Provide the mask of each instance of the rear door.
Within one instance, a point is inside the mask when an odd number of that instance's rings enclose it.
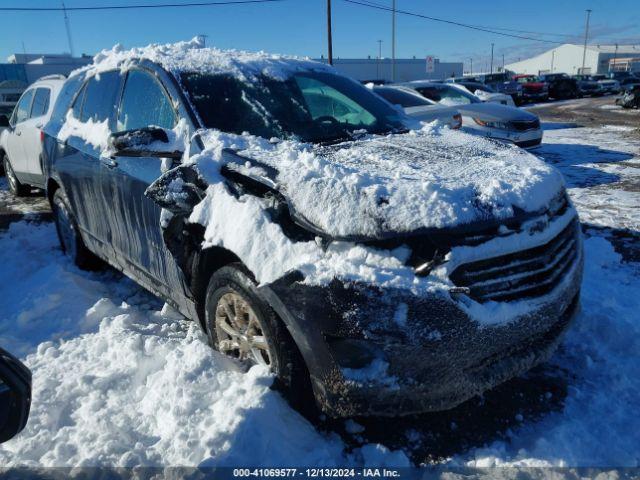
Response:
[[[24,176],[27,171],[27,164],[25,156],[24,145],[22,139],[25,122],[29,119],[33,97],[35,92],[35,89],[28,89],[21,97],[12,115],[10,122],[12,129],[6,140],[6,149],[11,165],[19,180],[24,181]]]
[[[41,161],[42,145],[41,132],[46,120],[46,115],[50,105],[51,91],[50,87],[38,87],[35,91],[31,107],[30,117],[23,124],[21,140],[26,164],[26,171],[33,176],[34,183],[38,184],[42,184],[42,170]]]
[[[157,204],[145,196],[144,192],[151,183],[161,176],[164,171],[171,167],[172,160],[153,157],[133,157],[119,156],[114,158],[115,166],[109,170],[113,192],[111,200],[112,213],[110,217],[112,222],[113,244],[119,258],[126,263],[122,266],[135,274],[141,282],[168,297],[175,293],[184,293],[183,277],[172,255],[166,248],[160,223],[161,209]],[[153,126],[169,129],[174,128],[178,120],[178,114],[173,100],[165,87],[151,70],[136,68],[129,70],[125,83],[116,124],[118,131],[127,131]]]

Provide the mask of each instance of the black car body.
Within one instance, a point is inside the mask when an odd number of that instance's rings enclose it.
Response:
[[[558,73],[556,74],[546,74],[540,75],[540,80],[548,85],[548,93],[549,97],[559,100],[576,98],[581,94],[576,80],[563,73]]]
[[[296,188],[283,178],[299,180],[300,174],[283,171],[276,156],[281,141],[251,140],[265,150],[236,147],[218,149],[221,167],[205,172],[200,163],[181,162],[170,137],[178,124],[186,129],[188,158],[199,158],[208,151],[206,136],[219,117],[210,109],[212,101],[222,110],[233,93],[232,85],[221,98],[207,97],[207,86],[221,80],[204,67],[197,74],[163,62],[172,57],[165,55],[156,63],[141,53],[97,70],[89,68],[71,76],[59,98],[45,137],[48,199],[53,203],[64,249],[76,253],[83,246],[170,303],[187,317],[199,320],[207,331],[204,307],[208,279],[227,266],[242,263],[257,297],[277,315],[301,356],[318,405],[330,415],[378,414],[393,415],[448,409],[538,364],[553,352],[578,307],[582,268],[582,250],[578,218],[562,187],[545,206],[529,211],[518,206],[508,218],[497,219],[475,201],[452,207],[474,212],[476,220],[460,225],[394,231],[376,216],[372,217],[377,233],[366,235],[356,231],[330,232],[313,220],[315,214],[342,202],[341,196],[322,196],[321,185],[340,184],[340,179],[308,178],[319,185],[317,204],[303,209],[296,204]],[[354,248],[371,256],[392,257],[391,252],[407,252],[400,269],[410,285],[421,285],[440,269],[446,289],[437,291],[369,281],[348,272],[321,284],[305,282],[309,271],[316,267],[293,268],[277,278],[260,281],[261,262],[272,262],[268,255],[260,261],[227,243],[206,245],[209,228],[191,220],[195,208],[217,187],[232,204],[265,206],[260,220],[292,248],[316,248],[320,255]],[[340,162],[347,153],[355,159],[382,153],[408,165],[434,155],[429,141],[404,132],[401,119],[387,130],[359,140],[358,132],[344,132],[345,138],[311,141],[305,152],[324,162]],[[325,66],[307,66],[300,70],[302,77],[332,83],[373,110],[380,108],[391,115],[398,113],[355,82],[327,71]],[[79,134],[81,125],[104,125],[112,131],[108,145],[97,146]],[[472,312],[514,306],[503,322],[480,325]],[[438,164],[446,168],[472,150],[442,149]],[[520,149],[476,139],[489,148],[535,161]],[[387,211],[395,200],[383,195],[364,210]],[[241,122],[263,110],[251,99],[251,109],[231,120]],[[128,85],[145,80],[144,95],[129,95]],[[268,81],[263,85],[273,93],[285,84]],[[368,267],[377,275],[388,275],[389,267]],[[70,231],[60,224],[65,218],[74,220]],[[269,67],[286,64],[289,60],[269,60]],[[245,238],[247,251],[261,247]],[[250,81],[244,80],[244,93],[254,91]],[[344,213],[358,223],[358,211]],[[396,176],[390,176],[386,188],[393,189]],[[321,131],[330,130],[336,121],[329,120]],[[123,125],[135,126],[135,130],[120,132]],[[63,237],[76,233],[73,245]],[[236,61],[225,63],[225,68],[237,68]]]
[[[477,81],[488,86],[497,92],[506,94],[511,96],[516,104],[522,103],[523,91],[522,85],[515,81],[507,71],[502,73],[486,74],[477,76]]]

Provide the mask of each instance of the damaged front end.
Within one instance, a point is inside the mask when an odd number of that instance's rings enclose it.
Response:
[[[518,213],[509,219],[446,230],[427,229],[406,234],[389,233],[381,238],[332,238],[316,228],[291,206],[277,182],[277,170],[228,150],[220,171],[230,193],[239,198],[247,194],[263,199],[265,212],[291,242],[314,242],[325,251],[335,242],[352,243],[383,254],[405,249],[404,265],[414,278],[415,289],[337,277],[324,284],[308,283],[302,270],[296,269],[272,282],[260,285],[258,290],[285,323],[307,364],[315,394],[322,409],[332,416],[372,415],[397,415],[448,409],[529,369],[551,356],[578,307],[582,268],[582,249],[577,215],[563,191],[544,212]],[[194,254],[202,243],[201,226],[187,223],[189,214],[206,193],[207,185],[194,164],[180,166],[164,175],[146,192],[173,215],[165,229],[166,242],[189,278]],[[439,288],[429,288],[431,280],[438,278]]]

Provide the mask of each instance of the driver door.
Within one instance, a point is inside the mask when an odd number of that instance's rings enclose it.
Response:
[[[172,160],[154,157],[139,157],[118,156],[112,158],[112,164],[108,171],[113,195],[111,201],[112,243],[123,270],[131,272],[142,284],[168,298],[177,292],[184,294],[185,290],[182,274],[173,256],[166,247],[161,226],[161,207],[145,196],[146,188],[172,166]],[[128,71],[118,111],[116,130],[121,132],[153,126],[172,130],[178,120],[178,115],[166,89],[151,71],[139,67]]]

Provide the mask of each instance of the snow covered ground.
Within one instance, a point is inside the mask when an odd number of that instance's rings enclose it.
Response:
[[[18,437],[0,446],[0,465],[116,465],[229,465],[407,465],[434,459],[448,465],[489,466],[640,466],[640,423],[636,411],[640,401],[640,295],[640,264],[629,250],[640,249],[640,140],[632,129],[606,127],[583,129],[547,129],[543,145],[536,153],[562,170],[585,225],[586,267],[581,314],[548,367],[442,416],[446,424],[432,416],[413,417],[402,421],[354,421],[312,425],[269,388],[272,379],[257,367],[244,374],[230,361],[210,350],[197,327],[165,308],[151,295],[113,271],[90,273],[77,270],[59,251],[52,223],[14,222],[0,236],[0,344],[22,357],[34,373],[33,409],[27,427]],[[626,248],[616,241],[620,230],[625,228]],[[525,405],[538,404],[535,415]]]

